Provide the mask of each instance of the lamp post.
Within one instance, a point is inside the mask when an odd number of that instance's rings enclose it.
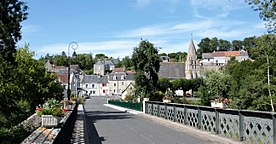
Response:
[[[69,101],[70,99],[70,91],[71,93],[70,88],[70,67],[71,63],[70,60],[71,62],[70,55],[70,49],[71,47],[74,51],[72,57],[74,57],[72,58],[76,57],[76,52],[75,51],[78,47],[78,44],[75,42],[71,42],[68,47],[68,80],[67,93],[67,97]]]

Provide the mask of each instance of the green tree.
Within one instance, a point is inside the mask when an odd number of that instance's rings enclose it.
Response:
[[[9,62],[13,62],[14,60],[14,55],[16,52],[16,44],[21,38],[21,28],[22,26],[20,24],[22,21],[27,19],[27,15],[28,13],[26,12],[28,8],[25,3],[18,0],[0,0],[0,55],[1,61],[6,60]]]
[[[170,88],[171,89],[172,88],[172,84],[168,78],[159,78],[158,82],[157,83],[157,89],[163,93],[164,93]]]
[[[203,38],[198,45],[199,47],[199,49],[197,51],[197,56],[200,60],[202,57],[202,53],[210,53],[216,51],[217,51],[217,50],[219,46],[219,42],[217,38],[215,37],[211,39],[207,37],[205,38]]]
[[[0,99],[2,103],[0,106],[0,113],[1,117],[0,121],[0,125],[5,127],[9,127],[14,125],[22,121],[32,112],[38,104],[42,104],[47,98],[54,98],[61,99],[62,97],[63,88],[60,84],[56,83],[56,77],[52,74],[47,72],[44,67],[44,63],[38,60],[33,59],[34,54],[33,52],[29,52],[27,46],[24,48],[18,49],[16,54],[15,61],[17,65],[9,75],[11,77],[6,77],[4,69],[0,71]],[[22,109],[22,104],[25,104],[26,109]],[[4,65],[5,67],[5,63],[1,63],[0,67]]]
[[[239,40],[233,40],[232,43],[232,50],[239,51],[237,50],[242,50],[243,48],[243,42]]]
[[[101,54],[96,54],[95,57],[97,59],[103,59],[108,58],[105,54],[99,53]]]
[[[134,48],[133,54],[132,55],[132,59],[134,66],[134,70],[136,71],[135,78],[135,93],[137,96],[141,96],[142,99],[145,95],[147,95],[152,99],[154,99],[154,93],[156,90],[157,83],[158,79],[158,73],[160,66],[160,59],[158,55],[158,50],[153,44],[146,40],[142,40],[139,44],[139,47]]]
[[[260,11],[259,15],[262,20],[266,22],[266,27],[269,33],[276,33],[276,1],[274,0],[245,0],[248,4],[252,6],[252,8],[256,11]]]
[[[133,63],[130,57],[129,56],[125,56],[122,60],[122,64],[123,66],[126,70],[130,70],[133,66]]]
[[[219,42],[219,46],[218,50],[221,51],[230,51],[232,46],[230,42],[226,40],[220,39]]]
[[[210,105],[210,100],[213,100],[220,97],[228,98],[230,97],[229,93],[231,90],[231,86],[233,85],[231,77],[229,74],[224,74],[219,72],[213,71],[206,71],[205,73],[205,77],[203,80],[203,84],[199,89],[199,94],[201,98],[201,103],[205,105]]]

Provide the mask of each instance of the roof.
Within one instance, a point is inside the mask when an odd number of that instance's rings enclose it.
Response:
[[[110,73],[109,76],[109,81],[116,81],[121,80],[119,81],[133,80],[134,82],[134,74],[120,73]],[[116,79],[113,78],[116,77]]]
[[[83,79],[83,83],[108,83],[108,79],[107,76],[92,75],[85,75]]]
[[[115,72],[124,72],[125,71],[124,68],[116,68],[112,71]]]
[[[207,58],[220,57],[224,57],[239,56],[248,56],[248,53],[245,51],[217,51],[219,52],[207,53],[203,53],[202,56],[203,58]]]
[[[116,65],[110,60],[108,60],[104,62],[106,65]]]
[[[189,43],[188,50],[188,56],[186,57],[194,57],[196,60],[196,55],[197,57],[196,52],[196,51],[194,43],[192,39],[191,39]]]
[[[169,60],[169,57],[167,56],[160,56],[160,59],[163,60]]]
[[[99,60],[94,64],[97,65],[103,65],[104,63],[104,61],[100,60]]]
[[[119,59],[113,59],[111,60],[115,65],[119,63]]]
[[[212,59],[213,57],[212,53],[202,53],[202,58],[205,59]]]
[[[68,75],[66,74],[56,74],[58,81],[59,81],[66,84],[68,83]]]
[[[181,78],[185,77],[185,63],[173,62],[161,62],[160,64],[160,68],[158,74],[159,77],[171,78],[175,79],[173,78]]]
[[[129,70],[125,72],[128,74],[134,74],[136,72],[133,70]]]

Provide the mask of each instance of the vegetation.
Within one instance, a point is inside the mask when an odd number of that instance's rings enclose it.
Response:
[[[156,90],[157,83],[158,79],[158,75],[157,74],[159,70],[160,64],[160,59],[158,55],[158,51],[156,47],[151,43],[145,40],[143,40],[139,43],[139,47],[134,48],[134,50],[132,56],[132,61],[134,65],[134,69],[136,73],[135,76],[135,95],[139,96],[143,99],[146,95],[149,97],[154,100],[154,93]]]
[[[263,35],[259,37],[251,38],[252,41],[247,43],[251,43],[249,50],[252,60],[238,62],[233,59],[227,64],[223,73],[215,72],[207,72],[206,76],[203,80],[203,85],[199,89],[199,93],[201,100],[204,105],[209,105],[211,100],[215,99],[219,97],[228,98],[232,99],[230,105],[231,108],[242,109],[256,110],[269,111],[274,111],[275,104],[276,98],[276,58],[275,60],[276,54],[275,48],[276,46],[276,37],[273,33],[268,35]]]
[[[245,0],[248,4],[252,6],[252,8],[256,11],[260,11],[259,15],[261,19],[265,21],[266,22],[266,26],[269,33],[276,33],[276,1],[274,0]]]
[[[63,89],[59,84],[55,82],[56,79],[54,75],[47,73],[44,67],[44,63],[37,60],[33,59],[34,53],[28,51],[28,45],[22,48],[16,48],[16,44],[21,38],[21,22],[27,18],[27,10],[28,8],[25,3],[18,0],[0,0],[0,27],[1,31],[0,38],[0,61],[1,59],[0,68],[0,99],[1,103],[0,108],[0,139],[1,143],[19,143],[29,132],[28,130],[20,128],[17,125],[33,113],[37,104],[43,103],[45,99],[53,97],[61,98]]]

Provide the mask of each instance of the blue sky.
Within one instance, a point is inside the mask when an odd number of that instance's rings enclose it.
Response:
[[[243,0],[147,0],[51,0],[26,0],[29,7],[29,15],[27,20],[22,23],[22,31],[23,39],[17,44],[21,46],[25,43],[30,43],[30,50],[36,52],[36,58],[50,54],[61,54],[62,50],[68,53],[68,46],[71,41],[76,41],[79,45],[76,53],[91,53],[94,55],[98,53],[103,53],[114,58],[127,56],[131,56],[134,47],[138,46],[141,39],[145,39],[155,44],[156,47],[160,47],[160,52],[168,53],[181,51],[182,52],[187,52],[188,43],[191,38],[192,33],[196,46],[202,38],[209,37],[216,37],[220,39],[233,40],[242,40],[246,37],[251,36],[256,36],[267,33],[263,23],[258,16],[258,12],[253,11]]]

